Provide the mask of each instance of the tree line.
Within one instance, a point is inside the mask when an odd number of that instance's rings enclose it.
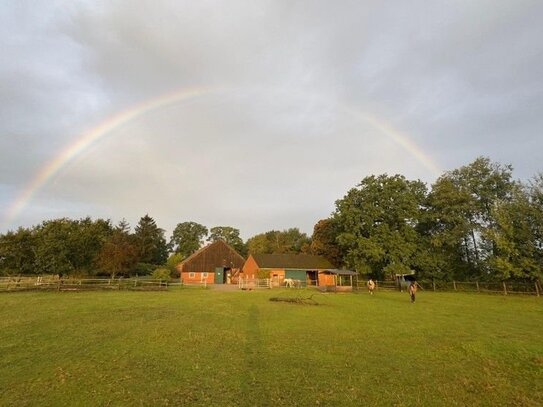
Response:
[[[75,220],[65,218],[45,221],[31,228],[23,228],[0,235],[0,273],[5,275],[38,274],[127,276],[153,273],[175,275],[175,265],[195,252],[205,243],[222,239],[243,255],[262,253],[306,253],[322,255],[338,267],[351,269],[380,280],[415,271],[421,278],[440,280],[477,280],[498,281],[511,279],[541,281],[543,260],[543,175],[539,174],[528,182],[513,180],[513,167],[494,162],[484,156],[469,164],[443,174],[429,187],[419,180],[409,180],[401,175],[370,175],[335,202],[335,209],[329,218],[317,221],[311,237],[296,228],[270,231],[253,236],[244,243],[237,228],[229,226],[207,227],[196,222],[188,221],[177,224],[169,240],[150,215],[143,216],[132,231],[125,220],[114,226],[109,220],[87,218]]]
[[[511,166],[493,162],[483,156],[468,165],[443,173],[429,189],[424,183],[407,179],[400,175],[368,176],[336,203],[336,209],[331,218],[317,223],[313,237],[313,250],[341,264],[378,279],[415,271],[422,279],[474,281],[472,280],[501,281],[511,279],[541,281],[543,260],[543,178],[541,174],[525,183],[513,179]]]
[[[243,256],[251,253],[273,253],[300,252],[303,245],[307,248],[311,239],[296,228],[281,231],[272,231],[257,235],[245,242],[241,239],[239,229],[228,226],[217,226],[209,229],[205,226],[191,221],[178,223],[168,242],[164,230],[157,226],[156,221],[146,213],[139,221],[132,232],[129,224],[124,219],[115,226],[110,220],[85,218],[76,220],[65,218],[44,221],[39,225],[28,228],[21,227],[16,230],[0,235],[0,275],[36,275],[49,274],[63,276],[109,276],[114,277],[152,274],[159,278],[177,277],[176,265],[206,244],[220,239],[225,241]]]

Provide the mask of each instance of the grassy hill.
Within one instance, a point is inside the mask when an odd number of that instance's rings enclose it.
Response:
[[[407,293],[379,292],[373,296],[366,294],[314,294],[319,306],[268,301],[272,296],[309,296],[313,291],[246,291],[226,292],[198,289],[176,289],[166,292],[31,292],[0,295],[0,405],[10,406],[139,405],[273,406],[312,405],[328,406],[507,405],[537,406],[543,404],[543,302],[542,298],[445,293],[419,292],[416,304],[410,304]]]

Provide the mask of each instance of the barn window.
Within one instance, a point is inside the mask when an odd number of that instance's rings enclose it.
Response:
[[[206,272],[202,273],[202,277],[205,278],[209,277],[208,276],[208,274],[209,273]]]
[[[189,278],[194,278],[195,277],[195,273],[194,272],[190,272],[192,273],[189,273]]]

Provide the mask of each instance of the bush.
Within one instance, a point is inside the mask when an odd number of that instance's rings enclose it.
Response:
[[[153,271],[152,276],[153,279],[162,280],[168,280],[171,278],[170,271],[168,268],[158,268]]]
[[[154,265],[146,263],[137,263],[133,271],[133,274],[137,274],[139,276],[152,274],[156,267],[156,265]]]
[[[171,255],[168,259],[166,263],[166,267],[170,270],[170,274],[172,278],[178,278],[180,277],[179,272],[176,267],[176,266],[184,260],[184,255],[180,253],[176,253]]]

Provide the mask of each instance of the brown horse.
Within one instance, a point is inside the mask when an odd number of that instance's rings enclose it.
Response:
[[[368,290],[371,296],[372,295],[375,289],[376,285],[374,281],[371,278],[367,283]]]

